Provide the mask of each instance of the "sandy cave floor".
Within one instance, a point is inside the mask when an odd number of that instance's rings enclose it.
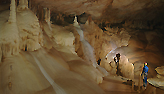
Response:
[[[106,76],[101,84],[98,85],[107,93],[105,94],[155,94],[155,93],[153,93],[154,88],[156,88],[156,93],[157,94],[164,94],[164,90],[163,90],[159,88],[155,87],[148,83],[147,88],[145,91],[141,85],[140,88],[140,93],[138,91],[138,86],[134,85],[134,89],[132,91],[132,84],[131,82],[127,82],[127,79],[123,77],[119,76]]]

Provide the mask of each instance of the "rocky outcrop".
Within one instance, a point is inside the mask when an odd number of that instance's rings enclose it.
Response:
[[[96,56],[96,60],[103,58],[105,58],[106,55],[112,50],[114,50],[119,47],[123,46],[127,46],[128,44],[128,42],[130,38],[130,36],[127,31],[123,29],[119,31],[118,30],[114,30],[109,28],[107,28],[107,31],[104,31],[97,26],[93,21],[88,19],[86,23],[84,25],[82,24],[81,26],[84,31],[84,37],[91,45],[94,49]],[[80,46],[79,37],[76,32],[74,33],[76,37],[75,47],[76,47],[75,49],[77,53],[80,57],[83,57],[83,54],[79,51],[81,50]]]
[[[157,72],[158,73],[156,78],[150,78],[149,77],[148,82],[156,87],[158,87],[164,90],[164,66],[160,66],[162,67],[158,67],[155,69]]]
[[[158,67],[155,69],[159,75],[164,75],[164,66],[160,66],[162,67]]]

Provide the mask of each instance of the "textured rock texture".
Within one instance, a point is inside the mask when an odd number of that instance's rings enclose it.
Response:
[[[164,23],[163,15],[164,7],[163,9],[164,1],[162,0],[85,0],[0,0],[0,71],[0,93],[15,94],[61,94],[99,94],[110,93],[106,90],[112,87],[112,93],[121,93],[129,91],[131,87],[123,85],[122,81],[133,80],[136,86],[138,85],[138,78],[142,71],[143,63],[147,61],[149,69],[148,77],[149,81],[147,81],[156,87],[163,88],[163,82],[164,50],[163,39],[164,35],[163,31]],[[117,53],[121,53],[119,65],[118,69],[114,58]],[[126,86],[120,91],[116,91],[118,90],[117,86]],[[77,28],[74,23],[74,22],[75,14],[77,17]],[[112,85],[108,87],[110,80]],[[11,1],[10,11],[9,9],[10,1]],[[98,85],[102,85],[102,89]],[[83,32],[76,32],[79,30]],[[108,76],[105,76],[107,72]],[[102,84],[103,82],[108,84]],[[121,81],[121,83],[117,82]]]

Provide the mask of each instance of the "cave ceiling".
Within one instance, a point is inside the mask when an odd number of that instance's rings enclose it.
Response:
[[[56,13],[70,14],[74,14],[79,15],[85,12],[85,13],[90,14],[93,20],[102,22],[103,21],[107,21],[111,23],[119,23],[126,20],[135,20],[146,21],[150,21],[159,22],[164,21],[164,0],[34,0],[35,4],[38,5],[42,5],[40,6],[51,8],[52,11]]]
[[[134,21],[147,22],[150,24],[156,25],[160,24],[164,24],[164,0],[28,0],[32,2],[32,7],[35,7],[40,6],[43,8],[50,8],[52,14],[58,14],[58,13],[66,15],[80,15],[85,13],[86,14],[91,16],[93,20],[99,24],[104,22],[107,23],[121,23],[127,21]],[[4,5],[6,3],[10,4],[10,0],[1,0],[0,3],[0,5]],[[18,0],[17,0],[18,2],[20,1]]]

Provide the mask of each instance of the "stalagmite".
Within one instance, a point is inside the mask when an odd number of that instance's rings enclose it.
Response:
[[[25,1],[24,3],[24,0],[19,0],[19,5],[24,5]]]
[[[37,6],[33,6],[33,3],[31,8],[33,9],[31,9],[36,16],[38,17],[37,14]]]
[[[28,1],[26,0],[19,0],[19,4],[17,8],[17,11],[24,10],[24,9],[28,9]]]
[[[37,18],[38,16],[39,21],[43,21],[44,19],[44,11],[42,6],[38,5],[37,14]]]
[[[28,6],[28,0],[19,0],[19,5],[23,5]]]
[[[46,21],[48,25],[50,30],[52,31],[50,19],[50,8],[44,8],[45,14],[45,21]]]
[[[75,15],[74,23],[75,24],[73,24],[77,31],[80,36],[80,40],[82,43],[83,48],[83,52],[85,56],[85,58],[87,62],[91,62],[93,66],[93,67],[97,68],[105,77],[107,75],[107,71],[103,68],[98,65],[97,64],[94,53],[94,49],[84,38],[83,31],[82,31],[80,26],[77,21],[77,17]]]
[[[0,40],[1,50],[1,54],[6,57],[7,56],[18,54],[19,50],[18,51],[19,47],[19,41],[18,30],[16,22],[16,12],[15,8],[16,10],[15,4],[15,0],[11,0],[10,11],[8,22],[4,23],[2,29],[1,27],[0,36]]]
[[[92,18],[93,17],[89,16],[85,24],[88,25],[92,22],[93,22],[92,19]]]
[[[88,62],[92,62],[92,64],[96,69],[97,64],[96,63],[95,57],[94,59],[93,49],[89,43],[84,39],[83,31],[82,31],[80,26],[79,25],[77,21],[77,17],[75,16],[74,22],[73,26],[74,25],[77,31],[80,36],[80,41],[82,42],[83,46],[83,50],[85,57],[85,58],[87,61]]]
[[[48,20],[47,13],[47,8],[44,8],[44,16],[46,22]]]
[[[36,15],[38,19],[40,19],[39,16],[40,18],[39,10],[40,6],[38,4],[36,9],[37,15]]]
[[[24,0],[25,5],[28,6],[28,0]]]
[[[48,19],[47,19],[50,23],[50,8],[48,8],[48,12],[47,15]]]
[[[16,23],[16,13],[15,8],[16,10],[15,4],[15,0],[11,0],[10,10],[10,14],[8,22],[11,23]]]
[[[15,4],[17,7],[17,4],[18,0],[15,0]]]
[[[80,26],[79,25],[77,21],[77,17],[75,15],[74,23],[75,24],[73,24],[77,31],[80,36],[80,41],[84,40],[84,38],[83,31],[82,31]]]
[[[29,0],[29,9],[32,9],[32,2],[33,1]]]
[[[20,47],[20,49],[25,49],[26,47],[26,50],[31,51],[33,51],[38,49],[42,46],[39,45],[43,42],[41,42],[42,40],[41,35],[42,37],[42,33],[40,27],[39,22],[35,14],[28,8],[28,3],[27,5],[28,1],[26,0],[22,0],[19,2],[19,6],[17,8],[17,24],[19,28],[19,32],[21,44],[19,45]],[[40,10],[39,13],[37,14],[41,14],[40,12],[41,12]]]

